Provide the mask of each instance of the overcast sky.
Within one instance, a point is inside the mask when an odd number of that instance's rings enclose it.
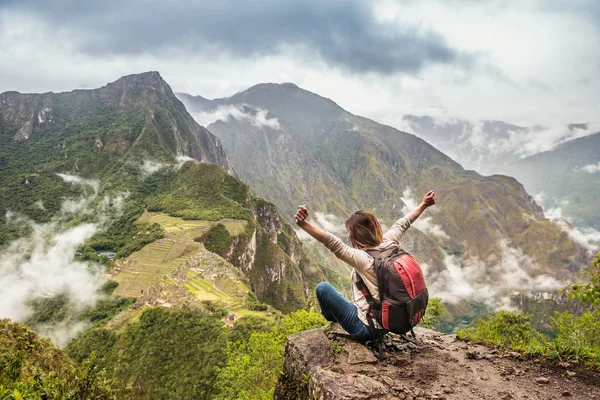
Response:
[[[261,82],[291,82],[332,99],[351,112],[399,127],[402,114],[428,114],[476,119],[498,119],[518,124],[555,126],[573,122],[599,122],[600,98],[600,0],[497,1],[489,0],[377,1],[355,0],[128,0],[77,1],[0,0],[0,92],[11,90],[26,92],[58,91],[98,87],[128,74],[157,69],[174,90],[212,98],[227,96]]]

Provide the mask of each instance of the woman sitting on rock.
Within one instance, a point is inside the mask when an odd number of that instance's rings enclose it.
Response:
[[[341,296],[333,286],[326,282],[319,283],[316,288],[316,295],[323,315],[328,321],[337,322],[349,333],[362,340],[370,339],[372,335],[368,325],[367,316],[369,305],[365,297],[357,287],[357,283],[360,277],[371,294],[378,301],[377,279],[374,267],[374,258],[365,251],[372,250],[383,250],[398,246],[401,236],[422,213],[428,207],[435,204],[435,192],[430,191],[424,197],[420,205],[410,213],[396,221],[388,231],[384,233],[377,219],[373,214],[363,211],[358,211],[351,215],[345,224],[352,247],[345,244],[337,237],[313,225],[307,221],[308,211],[305,206],[299,206],[295,218],[298,226],[327,247],[335,256],[353,267],[351,278],[352,282],[352,303]],[[376,322],[375,329],[383,329]]]

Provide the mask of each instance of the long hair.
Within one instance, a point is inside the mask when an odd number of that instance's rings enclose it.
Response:
[[[349,234],[349,238],[353,247],[359,249],[364,248],[375,247],[382,243],[383,239],[383,234],[382,229],[376,217],[371,213],[364,211],[357,211],[349,217],[345,224]]]

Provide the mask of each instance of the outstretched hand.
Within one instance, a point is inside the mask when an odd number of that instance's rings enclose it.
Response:
[[[436,202],[435,192],[432,190],[431,189],[424,197],[422,203],[426,207],[428,207],[434,205]]]
[[[296,223],[297,225],[301,225],[308,217],[308,211],[305,205],[299,205],[295,217]]]

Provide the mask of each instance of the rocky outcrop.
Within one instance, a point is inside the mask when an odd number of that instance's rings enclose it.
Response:
[[[446,399],[557,399],[565,397],[576,399],[600,399],[600,372],[587,370],[574,364],[564,363],[559,366],[535,360],[527,359],[519,353],[504,352],[458,340],[455,335],[448,335],[421,328],[415,329],[417,338],[416,343],[407,343],[395,335],[388,334],[385,339],[386,349],[384,361],[378,362],[371,349],[349,338],[339,326],[302,332],[289,337],[285,352],[284,370],[276,390],[276,399],[362,400],[366,399],[405,400]]]
[[[227,260],[241,269],[248,278],[252,289],[260,300],[273,306],[285,312],[296,310],[305,304],[310,287],[314,287],[316,283],[325,279],[325,267],[316,263],[310,258],[292,229],[282,218],[273,204],[260,199],[252,199],[252,218],[244,233],[231,239],[230,247],[225,256]]]

